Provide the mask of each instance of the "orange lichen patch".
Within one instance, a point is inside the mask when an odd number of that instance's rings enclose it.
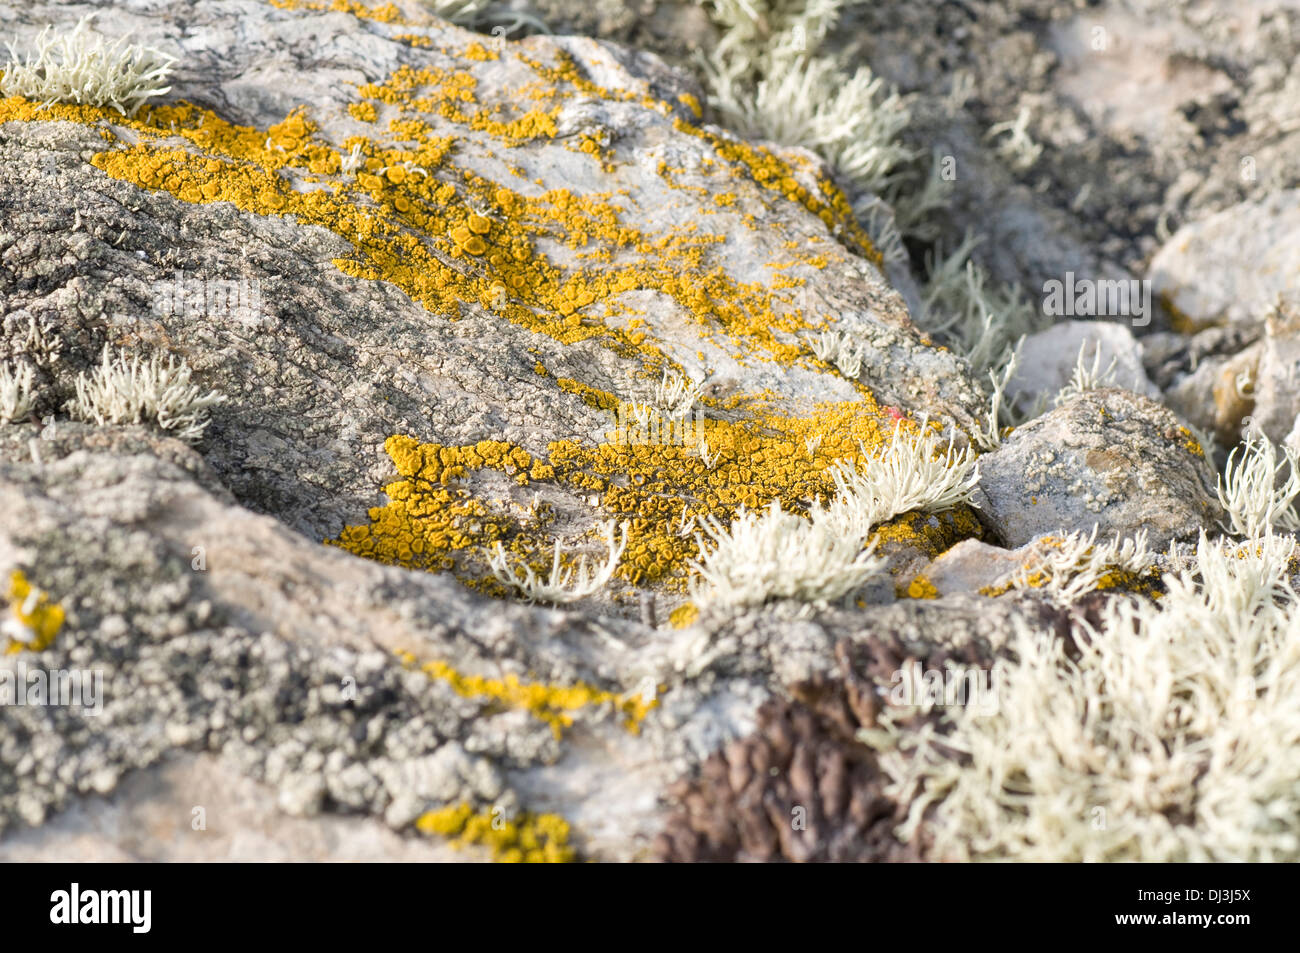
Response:
[[[180,135],[203,150],[203,155],[144,142],[96,155],[94,164],[114,176],[194,202],[229,201],[250,212],[286,215],[335,231],[355,245],[356,257],[335,262],[348,275],[396,283],[429,310],[455,318],[463,301],[477,302],[510,320],[568,343],[597,336],[623,356],[639,354],[654,367],[663,361],[656,344],[583,313],[597,304],[617,314],[620,294],[653,289],[671,297],[700,321],[705,334],[723,333],[746,340],[778,360],[793,361],[801,352],[792,335],[808,325],[799,310],[779,307],[780,288],[796,282],[739,283],[706,257],[726,236],[699,233],[694,222],[650,239],[620,221],[626,210],[609,195],[577,195],[560,188],[530,198],[466,171],[460,186],[433,176],[453,147],[450,137],[433,137],[423,121],[404,115],[389,123],[394,135],[420,143],[415,150],[385,149],[364,138],[349,139],[345,147],[359,146],[366,163],[353,182],[334,182],[343,154],[310,139],[316,128],[298,113],[265,131],[235,125],[185,103],[146,111],[133,128],[149,136]],[[540,241],[591,251],[587,259],[607,264],[560,268],[537,250]],[[390,83],[397,92],[430,78],[399,72]],[[298,182],[328,182],[332,188],[299,191]],[[468,94],[467,82],[452,86]]]
[[[1182,445],[1193,455],[1199,457],[1204,458],[1205,454],[1204,450],[1200,443],[1195,437],[1190,430],[1183,426],[1179,426],[1178,430],[1184,439]]]
[[[510,820],[497,811],[476,813],[468,802],[424,813],[414,824],[423,833],[449,838],[452,846],[459,849],[472,844],[489,848],[494,861],[504,863],[570,863],[576,860],[576,852],[568,843],[571,832],[569,825],[562,817],[554,814],[521,814]]]
[[[366,102],[348,104],[348,112],[353,118],[363,122],[374,122],[377,118],[378,113],[376,108],[373,103]]]
[[[694,624],[699,617],[699,610],[693,603],[685,603],[672,611],[669,616],[670,625],[676,629],[682,629]]]
[[[40,651],[48,647],[54,640],[64,623],[65,613],[63,608],[49,599],[46,593],[33,587],[21,570],[14,570],[11,574],[6,597],[9,603],[9,621],[5,628],[13,633],[5,637],[5,654],[15,654],[24,650]]]
[[[414,25],[403,17],[397,7],[389,3],[374,8],[356,0],[268,0],[272,5],[285,10],[305,10],[321,12],[341,12],[350,14],[360,19],[366,19],[379,22],[403,25]]]
[[[626,225],[630,196],[555,189],[528,196],[448,163],[459,137],[433,135],[432,118],[496,137],[505,147],[555,138],[557,112],[574,96],[637,101],[667,116],[675,107],[631,91],[605,89],[587,79],[570,56],[557,52],[549,63],[518,56],[538,80],[507,105],[478,106],[476,78],[467,69],[401,66],[382,82],[363,84],[350,113],[368,122],[395,113],[387,126],[393,142],[416,143],[415,148],[385,148],[380,141],[353,136],[340,147],[318,140],[319,131],[300,108],[266,130],[235,125],[187,102],[145,109],[135,120],[115,121],[111,129],[129,128],[141,141],[97,155],[93,163],[113,176],[193,202],[231,201],[247,212],[282,215],[330,229],[353,244],[356,254],[335,263],[352,277],[393,282],[431,311],[455,319],[464,303],[477,303],[514,322],[567,343],[596,338],[623,356],[638,356],[654,371],[664,360],[655,342],[606,323],[622,311],[621,295],[648,290],[666,294],[698,321],[703,335],[725,334],[742,342],[744,352],[790,362],[801,352],[794,335],[809,325],[791,293],[807,280],[781,274],[768,281],[740,282],[728,275],[718,250],[728,236],[704,232],[695,221],[650,236]],[[686,127],[712,144],[722,163],[812,210],[840,232],[852,231],[840,218],[848,204],[829,181],[812,190],[796,181],[794,169],[772,153]],[[20,100],[8,110],[16,118],[71,118],[85,123],[109,118],[104,110],[39,109]],[[393,9],[367,10],[349,2],[286,2],[285,8],[342,11],[396,23]],[[339,177],[341,162],[355,147],[363,162],[355,177]],[[495,54],[473,43],[463,54],[465,66]],[[564,247],[578,253],[579,264],[560,265],[549,255]],[[163,148],[158,139],[186,139],[186,149]]]
[[[446,553],[448,496],[475,470],[492,469],[513,477],[518,483],[551,482],[594,498],[605,515],[628,523],[628,542],[616,575],[632,584],[663,582],[676,589],[685,585],[689,561],[698,556],[697,544],[689,529],[693,517],[713,516],[726,523],[743,506],[754,511],[778,499],[788,511],[800,512],[834,491],[825,470],[831,461],[881,449],[893,430],[868,397],[862,401],[819,405],[806,417],[782,416],[751,400],[747,418],[739,421],[701,419],[680,430],[704,441],[711,467],[694,444],[643,443],[639,434],[611,430],[605,442],[590,446],[567,440],[549,443],[545,461],[509,444],[491,441],[460,447],[420,443],[407,435],[390,438],[385,446],[404,481],[389,486],[390,506],[372,509],[370,527],[350,527],[335,543],[362,556],[378,552],[376,538],[385,539],[383,553],[415,551],[414,541],[433,539],[435,552]],[[933,555],[980,531],[978,522],[965,509],[937,515],[907,514],[878,531],[885,549],[897,546]],[[533,529],[497,523],[490,541],[502,540],[509,550],[526,557],[544,555],[552,542]],[[617,401],[599,390],[561,379],[561,386],[608,410]],[[390,558],[391,562],[425,569],[428,560]],[[808,438],[819,439],[815,454],[807,453]],[[735,399],[732,407],[745,406],[745,399]]]
[[[16,96],[0,99],[0,123],[12,121],[67,121],[90,125],[100,122],[110,122],[123,119],[116,111],[105,107],[100,107],[54,103],[48,105]],[[100,135],[112,138],[111,133],[106,129],[100,129]]]
[[[963,539],[982,537],[982,527],[973,511],[968,506],[959,506],[954,509],[938,513],[907,512],[885,523],[873,531],[872,538],[876,541],[878,554],[887,557],[898,555],[904,557],[918,554],[932,561]],[[896,565],[895,572],[902,567]]]
[[[511,673],[500,679],[462,673],[444,662],[434,660],[419,667],[429,677],[447,682],[461,697],[480,699],[508,708],[522,709],[549,725],[557,739],[562,738],[563,730],[573,724],[572,712],[591,707],[611,705],[624,716],[624,727],[633,734],[639,733],[641,721],[658,705],[657,700],[646,701],[639,695],[623,696],[597,688],[584,682],[569,686],[524,682]],[[405,665],[414,666],[417,659],[410,653],[398,652]]]
[[[416,48],[427,48],[433,46],[433,40],[429,37],[416,34],[398,34],[392,38]]]
[[[499,53],[485,47],[480,42],[472,42],[464,51],[464,56],[468,59],[476,61],[495,61],[500,59]]]
[[[853,251],[871,260],[878,266],[883,266],[883,256],[875,247],[854,216],[851,205],[841,189],[828,180],[820,178],[816,195],[798,182],[791,167],[768,149],[739,140],[726,138],[703,128],[696,127],[679,119],[674,119],[674,129],[702,138],[710,144],[719,157],[747,171],[755,182],[806,208],[821,219],[837,238]]]
[[[726,270],[726,234],[709,232],[697,219],[649,234],[627,223],[644,216],[629,191],[581,192],[518,179],[513,189],[457,164],[458,152],[490,136],[506,147],[526,142],[557,149],[555,120],[566,99],[581,96],[640,102],[666,116],[682,110],[635,92],[603,89],[585,77],[570,56],[560,53],[549,64],[520,57],[538,80],[503,106],[480,107],[471,54],[445,68],[401,66],[382,82],[362,85],[353,115],[388,119],[386,132],[329,143],[301,108],[266,129],[235,125],[188,102],[145,109],[133,120],[86,107],[40,107],[20,99],[0,102],[0,119],[66,119],[134,134],[93,157],[92,164],[118,179],[193,203],[228,202],[251,214],[282,216],[329,230],[352,244],[352,253],[333,262],[346,275],[394,284],[430,312],[452,319],[476,305],[507,321],[567,344],[590,340],[635,363],[634,374],[655,374],[671,363],[622,299],[631,292],[656,291],[694,321],[700,337],[726,338],[729,352],[746,360],[807,361],[797,335],[825,321],[798,306],[795,290],[807,280],[789,267],[825,268],[833,255],[795,243],[788,263],[776,262],[761,281],[739,281]],[[672,577],[681,581],[696,545],[675,530],[682,515],[730,518],[739,506],[760,507],[777,498],[796,512],[829,490],[822,470],[835,456],[856,454],[856,441],[879,447],[881,414],[865,387],[857,384],[861,400],[815,407],[805,416],[742,403],[729,405],[738,419],[702,421],[690,444],[553,442],[543,459],[519,462],[515,447],[438,447],[436,468],[422,457],[417,471],[398,463],[404,480],[389,487],[390,504],[371,511],[368,525],[348,527],[334,543],[380,561],[429,569],[464,568],[458,554],[500,540],[518,554],[543,552],[549,541],[470,496],[459,482],[479,468],[506,470],[520,483],[545,479],[597,496],[607,515],[632,521],[620,576],[633,583]],[[714,154],[703,160],[813,211],[845,246],[874,256],[842,193],[828,181],[810,182],[774,153],[679,122],[678,129],[705,142]],[[578,381],[559,379],[556,385],[605,410],[616,410],[618,400]],[[286,3],[286,8],[358,12],[351,3]],[[420,446],[409,438],[392,438],[389,453],[410,458]],[[695,447],[702,439],[710,464]]]
[[[910,583],[905,592],[906,598],[919,599],[934,599],[939,597],[938,590],[931,581],[922,574],[916,576]]]
[[[338,538],[324,542],[385,564],[430,570],[451,570],[455,565],[452,555],[463,550],[484,546],[504,537],[514,522],[505,514],[493,514],[488,506],[461,489],[428,486],[409,481],[390,484],[384,489],[390,500],[386,506],[369,510],[370,524],[345,527]]]

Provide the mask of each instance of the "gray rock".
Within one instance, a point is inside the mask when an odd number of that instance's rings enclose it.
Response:
[[[1289,190],[1237,205],[1183,227],[1167,241],[1152,261],[1149,274],[1154,293],[1172,310],[1178,328],[1190,332],[1212,325],[1261,322],[1277,302],[1300,300],[1300,190]]]
[[[1020,546],[1041,533],[1092,529],[1096,524],[1101,535],[1129,535],[1146,528],[1151,548],[1161,549],[1172,539],[1194,534],[1199,526],[1212,526],[1221,514],[1214,496],[1214,475],[1197,442],[1170,411],[1148,399],[1119,389],[1112,388],[1084,393],[1012,432],[997,450],[980,457],[981,484],[988,501],[979,513],[1010,547]]]
[[[437,862],[487,860],[487,852],[478,848],[458,851],[439,839],[402,837],[371,817],[333,815],[287,816],[277,809],[277,790],[245,775],[228,760],[209,754],[183,754],[134,774],[107,797],[88,797],[39,828],[15,832],[0,841],[0,859],[7,863],[71,862],[84,863],[161,862]]]
[[[1099,369],[1103,371],[1113,363],[1113,385],[1156,399],[1160,399],[1161,393],[1148,378],[1143,365],[1143,347],[1127,326],[1110,322],[1073,320],[1058,323],[1043,331],[1027,336],[1021,348],[1018,369],[1006,388],[1007,397],[1023,412],[1029,411],[1041,395],[1049,400],[1069,383],[1082,347],[1085,366],[1092,368],[1094,358],[1099,357]]]
[[[1020,565],[1024,557],[1023,549],[1009,550],[970,538],[957,544],[923,569],[920,576],[931,585],[940,597],[958,593],[977,593],[982,589],[993,585]]]
[[[1276,443],[1282,442],[1291,431],[1300,410],[1300,298],[1293,304],[1285,304],[1270,311],[1265,322],[1266,331],[1259,359],[1248,385],[1247,392],[1253,404],[1250,414],[1252,425]]]

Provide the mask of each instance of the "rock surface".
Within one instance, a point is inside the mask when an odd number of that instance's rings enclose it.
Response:
[[[1098,529],[1101,536],[1147,530],[1150,547],[1161,550],[1169,541],[1214,523],[1221,515],[1213,498],[1214,476],[1200,445],[1169,410],[1150,400],[1116,388],[1085,392],[1012,432],[997,450],[981,457],[981,487],[989,500],[980,513],[1009,547],[1018,547],[1041,533]]]
[[[1007,386],[1007,398],[1022,412],[1029,413],[1040,399],[1053,397],[1069,384],[1080,356],[1086,368],[1092,369],[1095,360],[1099,371],[1111,370],[1113,385],[1153,398],[1160,398],[1160,391],[1148,378],[1143,365],[1143,347],[1127,326],[1099,321],[1065,321],[1026,337],[1021,349],[1017,370]]]
[[[961,446],[984,425],[989,402],[964,359],[918,330],[922,298],[904,257],[885,262],[855,218],[837,173],[807,149],[748,142],[715,125],[685,51],[715,43],[718,31],[699,4],[539,2],[549,23],[595,34],[502,41],[431,18],[423,4],[124,0],[94,27],[182,57],[169,94],[137,115],[0,98],[0,361],[32,373],[34,403],[0,432],[0,673],[78,671],[103,682],[93,702],[0,705],[0,860],[489,860],[501,846],[449,847],[448,814],[562,819],[582,860],[913,860],[926,846],[896,840],[897,811],[858,735],[904,664],[990,666],[1018,622],[1068,629],[1065,611],[1030,592],[977,596],[1018,558],[1013,548],[1046,531],[1148,532],[1153,549],[1217,523],[1213,470],[1192,434],[1155,397],[1226,441],[1250,414],[1283,436],[1295,425],[1292,320],[1135,340],[1126,327],[1074,321],[1030,338],[1015,392],[1057,391],[1089,334],[1120,360],[1119,388],[1087,392],[1015,430],[981,458],[977,507],[901,514],[873,531],[887,570],[869,588],[836,605],[773,604],[732,616],[697,610],[691,590],[699,524],[778,501],[800,515],[828,494],[833,461],[882,452],[894,430],[928,418]],[[1100,69],[1104,106],[1133,95],[1111,69],[1137,60],[1150,23],[1126,20],[1136,44],[1111,64],[1080,56],[1081,17],[1042,19],[1018,0],[956,34],[939,8],[892,4],[854,6],[833,44],[917,92],[915,136],[940,128],[961,170],[943,217],[946,238],[976,220],[988,226],[981,256],[997,276],[1029,288],[1070,268],[1093,278],[1137,274],[1165,215],[1244,197],[1171,183],[1164,170],[1221,165],[1235,144],[1195,150],[1217,134],[1205,103],[1238,83],[1264,94],[1289,88],[1231,42],[1241,69],[1190,55],[1168,67],[1195,81],[1196,118],[1166,122],[1133,167],[1089,196],[1082,177],[1129,159],[1128,133],[1147,117],[1064,108]],[[103,355],[186,360],[197,386],[223,394],[202,437],[187,445],[154,425],[87,422],[76,393]],[[553,551],[601,559],[606,520],[629,533],[616,574],[600,592],[559,608],[535,605],[492,570],[492,555],[545,572]],[[27,603],[17,572],[65,614],[59,634],[43,648],[6,639]],[[82,6],[0,2],[0,21],[24,50],[47,22],[69,30]],[[1031,106],[1043,156],[1013,168],[986,129]],[[635,422],[673,374],[699,390],[689,413]],[[939,35],[977,75],[966,103],[937,72]],[[1296,134],[1252,113],[1250,141],[1276,142],[1279,169]],[[858,357],[840,364],[815,356],[824,331],[842,336]],[[1286,201],[1263,205],[1275,234],[1292,220]],[[808,809],[807,837],[784,827],[794,807]],[[1148,104],[1153,116],[1187,112],[1173,101]],[[1098,211],[1132,207],[1134,227]]]
[[[1260,323],[1278,302],[1300,302],[1300,205],[1300,190],[1281,191],[1256,201],[1243,203],[1183,227],[1169,239],[1152,261],[1149,275],[1154,293],[1168,306],[1182,330],[1192,332],[1214,324]]]

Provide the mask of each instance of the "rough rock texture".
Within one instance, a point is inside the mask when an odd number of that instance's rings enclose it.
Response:
[[[1087,392],[1013,431],[998,450],[981,457],[981,484],[988,501],[980,513],[1010,547],[1020,546],[1041,533],[1099,528],[1099,535],[1127,534],[1146,528],[1151,548],[1162,549],[1170,540],[1195,532],[1198,526],[1212,526],[1221,515],[1214,497],[1214,476],[1198,443],[1169,410],[1149,399],[1115,388]]]
[[[1252,326],[1205,330],[1189,339],[1187,351],[1195,355],[1194,369],[1183,364],[1172,370],[1165,394],[1166,403],[1186,420],[1212,434],[1225,446],[1233,446],[1247,428],[1266,434],[1273,442],[1281,442],[1289,433],[1300,410],[1300,305],[1285,302],[1267,309],[1263,320]]]
[[[430,18],[414,0],[319,9],[300,1],[0,3],[5,32],[23,50],[47,22],[66,30],[88,8],[102,10],[95,27],[181,56],[171,93],[137,116],[0,99],[0,360],[33,371],[32,412],[0,427],[0,593],[18,569],[67,614],[56,640],[39,652],[0,642],[0,670],[89,671],[103,677],[102,712],[79,705],[0,705],[0,859],[447,859],[446,844],[419,834],[415,821],[440,808],[560,814],[587,859],[919,859],[925,845],[897,843],[894,811],[856,734],[904,662],[990,664],[1018,619],[1061,628],[1061,612],[1031,593],[976,597],[964,580],[921,599],[906,585],[919,570],[1003,551],[1047,530],[1150,531],[1153,546],[1213,523],[1212,474],[1171,412],[1126,391],[1089,393],[1019,429],[982,460],[981,527],[970,509],[900,516],[876,533],[890,570],[866,597],[835,606],[774,605],[733,617],[686,611],[695,521],[778,500],[801,513],[830,487],[824,471],[835,458],[879,451],[897,423],[927,415],[963,444],[989,406],[963,360],[913,327],[920,294],[896,261],[885,271],[831,172],[807,150],[748,143],[712,124],[697,80],[652,54],[576,35],[501,43]],[[1221,188],[1171,186],[1165,170],[1216,167],[1235,148],[1201,106],[1158,144],[1134,144],[1105,118],[1061,108],[1032,128],[1047,149],[1030,169],[1011,169],[983,133],[1025,104],[1058,108],[1091,61],[1054,52],[1085,24],[1019,0],[1007,6],[862,5],[834,42],[922,95],[914,136],[947,123],[961,172],[943,224],[949,239],[975,221],[989,224],[981,254],[1000,277],[1029,286],[1072,269],[1090,277],[1135,274],[1165,213],[1227,201]],[[153,428],[78,420],[75,385],[105,351],[186,359],[199,385],[225,394],[203,438],[190,447]],[[593,556],[603,520],[627,521],[630,544],[603,593],[562,609],[528,605],[487,571],[492,543],[543,569],[556,542]],[[678,63],[717,34],[697,4],[542,1],[534,8],[553,23],[655,49]],[[1167,394],[1252,345],[1282,369],[1291,330],[1162,337],[1141,359]],[[701,387],[690,439],[625,440],[628,404],[650,402],[665,370]],[[1287,80],[1188,53],[1171,67],[1178,76],[1221,72],[1287,107]],[[1261,114],[1249,127],[1270,175],[1284,175],[1295,133]],[[814,355],[810,339],[825,329],[850,335],[862,360],[854,378]],[[943,105],[953,64],[978,67],[969,102]],[[1084,179],[1137,153],[1142,160],[1089,196]],[[1277,11],[1260,41],[1273,52],[1293,49]],[[1285,417],[1281,369],[1255,393]],[[794,805],[809,808],[807,837],[782,826]],[[1220,432],[1250,410],[1217,408],[1208,418]],[[207,832],[189,828],[193,806],[206,807]]]
[[[210,754],[184,755],[128,776],[109,797],[89,797],[41,827],[17,831],[0,842],[0,860],[10,863],[57,862],[329,862],[342,860],[362,862],[443,862],[487,859],[485,850],[458,851],[440,841],[403,838],[377,819],[323,814],[308,818],[289,817],[277,808],[276,789],[249,778],[236,766]]]
[[[1300,297],[1293,303],[1289,302],[1271,309],[1265,322],[1265,335],[1258,363],[1246,382],[1245,390],[1252,403],[1250,414],[1254,426],[1275,442],[1281,443],[1291,431],[1300,412]]]
[[[1068,4],[1047,0],[922,4],[894,0],[855,7],[837,38],[856,59],[921,98],[913,140],[922,152],[954,155],[958,164],[953,199],[946,211],[951,246],[967,228],[987,237],[975,254],[1000,277],[1017,282],[1036,298],[1045,280],[1063,278],[1066,271],[1093,278],[1142,277],[1151,256],[1181,224],[1300,183],[1300,94],[1300,12],[1286,0],[1264,0],[1243,4],[1098,3]],[[1005,136],[986,138],[988,128],[1017,118],[1028,110],[1028,135],[1043,151],[1028,167],[1016,168],[997,154]],[[951,96],[961,77],[967,82],[965,96]]]
[[[102,794],[176,750],[209,751],[275,790],[280,810],[307,819],[323,811],[366,815],[402,832],[425,810],[466,802],[478,810],[558,812],[573,824],[581,852],[606,859],[638,856],[658,827],[658,793],[728,739],[751,729],[754,709],[782,682],[766,652],[791,671],[807,629],[798,626],[746,647],[725,677],[691,652],[707,627],[662,639],[616,600],[573,614],[487,599],[447,574],[412,573],[320,544],[382,505],[394,471],[384,441],[405,434],[428,446],[508,449],[500,470],[460,472],[437,481],[502,512],[548,512],[545,540],[590,531],[625,479],[604,479],[605,503],[577,478],[549,481],[543,461],[563,440],[592,447],[607,441],[616,400],[648,400],[666,363],[703,384],[710,434],[748,426],[748,400],[789,416],[830,404],[882,431],[895,415],[924,412],[969,430],[983,401],[958,358],[923,341],[816,163],[800,152],[777,156],[695,123],[693,81],[651,57],[580,38],[533,38],[495,52],[474,36],[400,4],[405,23],[268,4],[190,1],[159,10],[145,2],[122,4],[98,28],[185,55],[168,102],[197,104],[135,118],[7,101],[0,122],[0,291],[6,356],[36,368],[34,418],[0,433],[1,569],[22,568],[67,614],[55,644],[20,661],[102,673],[103,712],[9,706],[0,711],[0,826],[38,825],[88,792]],[[144,427],[98,426],[71,420],[75,384],[105,347],[187,359],[199,383],[227,396],[195,450]],[[511,677],[558,692],[579,686],[603,699],[562,711],[503,701],[471,680]],[[805,338],[828,321],[854,331],[864,360],[860,381],[811,358]],[[27,4],[4,12],[20,47],[47,21],[67,28],[77,16],[58,4]],[[725,458],[714,466],[725,485],[747,488],[754,459]],[[649,699],[666,690],[635,735],[625,727],[626,701]],[[212,299],[214,280],[257,289],[238,309]],[[798,499],[809,487],[793,477],[773,490]],[[537,112],[520,108],[519,87],[536,87]],[[522,481],[516,450],[537,458]],[[443,677],[412,669],[428,662],[448,667]],[[177,857],[161,845],[128,854]],[[479,573],[487,546],[470,542]],[[341,166],[357,143],[358,167]]]

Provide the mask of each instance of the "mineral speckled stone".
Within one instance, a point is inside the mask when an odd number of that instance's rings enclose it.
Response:
[[[1189,430],[1166,408],[1148,399],[1116,387],[1082,394],[1013,431],[997,450],[981,457],[981,486],[988,500],[980,512],[1006,545],[1016,548],[1042,533],[1089,531],[1096,525],[1100,536],[1127,535],[1145,529],[1150,546],[1159,550],[1172,540],[1195,534],[1199,526],[1213,526],[1222,515],[1214,495],[1215,477],[1202,448]]]

